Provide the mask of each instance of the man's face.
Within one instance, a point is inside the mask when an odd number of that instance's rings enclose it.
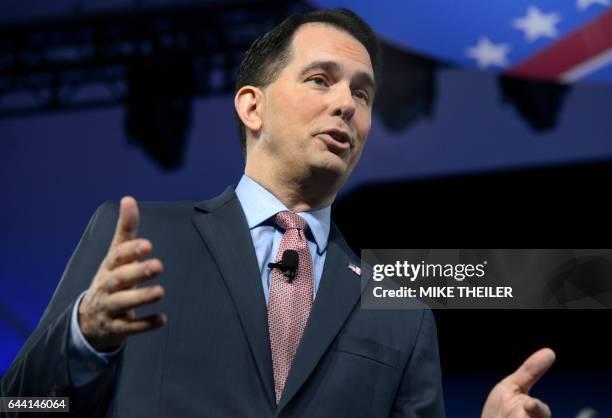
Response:
[[[292,44],[292,56],[289,63],[281,72],[276,80],[264,89],[266,101],[261,135],[267,153],[273,161],[294,175],[323,179],[338,187],[346,181],[360,157],[371,126],[372,103],[374,98],[373,71],[369,55],[365,47],[348,33],[320,23],[309,23],[300,27],[295,34]]]

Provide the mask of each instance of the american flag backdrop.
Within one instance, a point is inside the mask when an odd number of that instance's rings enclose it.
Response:
[[[477,68],[530,78],[561,81],[570,83],[580,81],[612,84],[612,0],[438,0],[382,1],[360,0],[345,1],[337,0],[317,0],[312,3],[321,7],[348,7],[365,18],[383,39],[410,50],[466,68]]]

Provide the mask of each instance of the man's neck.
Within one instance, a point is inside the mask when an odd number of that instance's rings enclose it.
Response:
[[[335,198],[336,192],[331,193],[329,190],[321,190],[321,185],[314,185],[315,182],[303,181],[294,178],[275,175],[267,175],[261,171],[249,170],[248,165],[245,170],[246,175],[270,192],[290,210],[296,212],[314,211],[331,205]]]

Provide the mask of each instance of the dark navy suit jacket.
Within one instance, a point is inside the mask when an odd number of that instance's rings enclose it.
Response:
[[[360,277],[346,267],[357,259],[333,224],[322,279],[313,308],[279,405],[275,405],[272,364],[268,336],[266,306],[253,244],[242,208],[231,187],[218,197],[195,205],[188,203],[140,203],[140,236],[152,240],[155,256],[164,262],[164,272],[154,281],[165,286],[165,296],[159,303],[139,309],[138,315],[164,311],[170,321],[159,330],[131,337],[122,351],[97,379],[82,387],[74,388],[71,383],[67,355],[71,310],[79,294],[88,287],[112,239],[118,214],[118,204],[106,202],[96,211],[72,257],[41,321],[1,380],[1,396],[70,396],[72,415],[86,417],[207,417],[222,418],[313,417],[317,418],[364,417],[444,417],[435,321],[428,309],[392,310],[368,310],[359,308]]]

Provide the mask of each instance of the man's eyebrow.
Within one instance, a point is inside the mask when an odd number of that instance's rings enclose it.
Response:
[[[320,69],[324,70],[330,73],[335,73],[340,72],[341,68],[337,62],[333,61],[314,61],[302,69],[300,73],[300,77],[305,75],[313,70]]]
[[[334,61],[314,61],[306,66],[300,71],[299,76],[302,77],[313,70],[320,69],[330,73],[337,73],[341,71],[341,65]],[[366,87],[370,88],[374,91],[376,91],[376,85],[371,75],[365,72],[358,72],[355,77],[355,81],[359,84],[365,85]]]
[[[360,72],[356,75],[355,80],[358,84],[363,85],[367,88],[369,88],[374,92],[376,92],[376,85],[371,75],[367,73],[363,72]]]

